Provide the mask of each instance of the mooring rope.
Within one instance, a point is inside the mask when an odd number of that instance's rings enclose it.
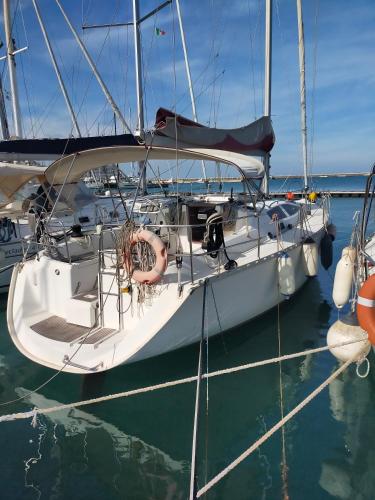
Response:
[[[197,449],[199,426],[199,414],[201,394],[201,389],[200,389],[202,377],[202,367],[203,347],[205,323],[206,301],[207,280],[205,280],[203,290],[202,320],[201,321],[201,337],[199,347],[199,353],[197,374],[196,395],[195,399],[194,422],[193,430],[192,449],[191,467],[190,484],[189,499],[192,500],[196,499],[197,483],[197,473],[196,471],[197,461],[196,457],[197,453]]]
[[[131,390],[90,399],[66,404],[62,404],[47,408],[35,408],[31,411],[8,414],[0,416],[0,422],[32,418],[36,415],[45,415],[59,411],[80,407],[107,401],[136,395],[162,389],[190,383],[197,380],[197,375],[188,377],[141,388]],[[202,378],[209,378],[234,373],[248,369],[266,365],[313,354],[331,349],[361,342],[366,342],[368,339],[359,339],[361,340],[348,341],[332,345],[303,351],[297,353],[289,354],[278,357],[219,370],[209,373],[203,373]]]
[[[281,466],[282,492],[282,496],[283,500],[289,500],[288,489],[288,470],[286,452],[286,447],[285,426],[283,426],[281,430],[281,449],[282,453]],[[277,285],[278,293],[277,316],[277,328],[278,350],[278,356],[281,357],[281,322],[280,305],[282,301],[280,283],[280,268],[278,268],[278,281]],[[279,392],[280,396],[279,400],[280,414],[281,421],[284,417],[284,396],[283,383],[282,362],[279,360]],[[277,247],[279,252],[282,244],[282,237],[280,225],[278,219],[276,221],[276,225]]]
[[[277,431],[281,428],[293,417],[298,413],[326,387],[342,373],[351,363],[355,361],[355,358],[351,358],[342,365],[318,387],[311,393],[292,410],[259,439],[246,450],[236,459],[219,473],[197,492],[197,498],[199,498],[206,493],[224,477],[255,451]]]

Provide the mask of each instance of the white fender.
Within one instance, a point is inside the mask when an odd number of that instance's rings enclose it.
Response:
[[[342,256],[336,267],[332,296],[335,304],[338,309],[340,309],[349,301],[351,293],[354,273],[354,269],[356,258],[356,249],[350,246],[344,248],[342,252]]]
[[[305,275],[309,277],[313,277],[317,275],[319,266],[319,249],[318,245],[312,238],[308,238],[302,245],[303,259],[305,271]]]
[[[280,292],[284,295],[289,297],[291,295],[296,291],[295,275],[293,262],[291,257],[287,253],[283,253],[278,259],[278,276],[279,286]]]
[[[367,333],[359,326],[355,314],[349,314],[338,320],[330,327],[327,336],[327,344],[331,353],[339,360],[344,362],[354,357],[355,360],[360,360],[367,356],[371,348]],[[353,342],[355,341],[363,341],[337,347],[332,346],[347,342]]]

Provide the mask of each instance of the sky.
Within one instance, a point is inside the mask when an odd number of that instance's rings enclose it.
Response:
[[[375,127],[375,0],[303,0],[306,53],[307,118],[309,167],[312,172],[367,172],[375,159],[374,131]],[[263,115],[265,0],[180,0],[199,121],[203,124],[223,128],[240,127]],[[65,137],[72,132],[72,126],[44,43],[31,0],[10,0],[14,13],[14,37],[18,48],[29,47],[16,58],[24,137]],[[132,127],[136,125],[136,112],[133,27],[82,29],[83,25],[128,22],[132,20],[132,0],[60,0],[89,51],[117,104]],[[271,159],[272,174],[301,174],[302,168],[297,19],[295,0],[273,0],[273,17],[272,101],[271,114],[276,140]],[[147,126],[152,128],[157,107],[163,106],[191,118],[192,114],[175,5],[170,5],[141,25],[145,115]],[[83,134],[88,135],[119,133],[123,131],[113,114],[68,28],[54,0],[37,0]],[[8,115],[13,132],[8,74],[5,61],[0,61]],[[141,16],[163,2],[152,0],[140,0]],[[156,27],[166,33],[157,37]],[[4,41],[5,37],[1,28],[0,37]],[[5,53],[1,47],[0,57]]]

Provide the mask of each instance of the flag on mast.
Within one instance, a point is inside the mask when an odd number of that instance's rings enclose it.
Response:
[[[162,36],[166,34],[166,32],[165,31],[160,29],[161,28],[155,28],[155,32],[157,36]]]

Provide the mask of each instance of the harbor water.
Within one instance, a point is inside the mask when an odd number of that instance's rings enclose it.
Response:
[[[0,423],[1,495],[2,499],[174,499],[188,499],[195,390],[194,383],[39,417],[34,428],[29,420]],[[290,499],[373,499],[375,489],[375,472],[372,458],[375,454],[374,419],[375,377],[374,359],[370,354],[371,370],[367,379],[359,379],[352,366],[287,424],[285,429],[287,474],[283,483],[281,475],[282,444],[280,431],[213,488],[206,497],[213,499],[279,499],[286,490]],[[204,381],[198,444],[198,487],[202,486],[231,462],[280,419],[279,365],[274,364]],[[81,400],[155,384],[197,374],[198,346],[194,346],[128,366],[122,366],[106,373],[84,377],[62,373],[21,402],[0,406],[1,414]],[[363,199],[332,199],[332,218],[337,227],[337,237],[334,246],[334,264],[327,272],[321,268],[318,277],[309,280],[298,293],[280,306],[281,351],[285,354],[325,345],[328,327],[339,317],[331,298],[334,267],[350,236],[354,211],[361,208]],[[207,353],[209,371],[273,357],[278,355],[278,309],[273,309],[263,316],[209,341]],[[6,296],[2,296],[0,306],[0,403],[13,400],[42,385],[54,372],[35,364],[23,357],[13,345],[7,333],[6,318]],[[329,351],[284,362],[282,366],[282,382],[284,390],[284,413],[288,412],[331,374],[338,364]],[[228,301],[235,300],[236,290],[228,290]]]

